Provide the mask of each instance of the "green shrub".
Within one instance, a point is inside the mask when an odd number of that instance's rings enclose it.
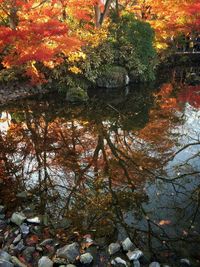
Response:
[[[148,23],[135,19],[134,14],[124,14],[114,29],[114,32],[111,28],[111,33],[115,38],[115,45],[117,50],[119,50],[118,57],[116,61],[118,60],[119,64],[126,67],[129,72],[135,73],[136,77],[141,81],[145,81],[152,80],[155,78],[154,74],[156,62],[156,52],[153,46],[154,36],[154,31]]]

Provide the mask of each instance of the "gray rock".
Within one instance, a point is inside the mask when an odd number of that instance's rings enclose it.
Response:
[[[131,240],[129,240],[131,239],[127,237],[122,243],[122,246],[124,251],[128,251],[132,249],[133,249],[134,246]]]
[[[76,267],[76,266],[72,264],[69,264],[65,267]]]
[[[82,254],[80,257],[80,262],[84,264],[90,264],[93,260],[93,255],[92,257],[91,253],[84,253],[86,254]]]
[[[12,257],[12,263],[17,267],[27,267],[25,264],[20,261],[17,257],[13,256]]]
[[[118,243],[111,243],[108,248],[108,251],[110,255],[112,255],[119,251],[120,249],[120,244]]]
[[[11,259],[11,255],[6,252],[7,251],[1,250],[0,251],[0,259],[3,260],[10,261]]]
[[[23,223],[24,224],[20,225],[20,229],[24,237],[29,234],[30,230],[30,228],[27,224]]]
[[[24,243],[22,239],[14,248],[16,250],[20,252],[25,249]]]
[[[32,218],[27,219],[27,222],[30,223],[36,224],[40,224],[40,218],[37,216]]]
[[[35,247],[33,247],[29,246],[31,247],[27,247],[23,250],[22,254],[27,262],[30,262],[31,261],[33,257],[33,253],[35,252]]]
[[[149,267],[160,267],[160,264],[157,262],[154,262],[150,263]]]
[[[137,249],[133,250],[135,251],[130,251],[126,254],[130,261],[133,260],[138,260],[142,255],[143,257],[143,252],[141,250]]]
[[[1,220],[0,218],[0,228],[1,230],[5,228],[7,226],[7,222],[5,220]]]
[[[120,264],[126,266],[127,267],[127,265],[126,261],[119,257],[117,257],[111,261],[112,266],[113,265],[117,265]]]
[[[51,244],[53,244],[54,240],[49,238],[50,239],[47,239],[43,240],[40,244],[40,246],[45,246]]]
[[[133,263],[133,265],[131,266],[136,267],[140,267],[140,262],[138,260],[134,260]]]
[[[12,222],[17,225],[19,226],[23,223],[26,218],[24,214],[20,212],[16,212],[12,214],[11,221]]]
[[[14,265],[8,261],[0,259],[0,267],[14,267]]]
[[[53,263],[48,257],[44,256],[41,258],[40,259],[38,262],[38,267],[53,267]]]
[[[14,239],[13,244],[17,244],[21,239],[21,234],[18,234],[20,235],[16,235],[18,236]]]
[[[79,251],[79,244],[75,242],[69,245],[67,245],[57,250],[57,256],[63,258],[67,259],[71,262],[73,263],[80,254]]]
[[[184,258],[180,260],[180,262],[182,265],[183,266],[190,266],[191,264],[189,259],[185,258]]]

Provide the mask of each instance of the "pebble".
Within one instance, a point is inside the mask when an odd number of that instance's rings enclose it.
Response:
[[[136,267],[140,267],[140,262],[138,260],[134,260],[133,263],[133,265],[131,266]]]
[[[12,214],[11,221],[12,222],[17,225],[19,226],[23,223],[26,218],[24,214],[19,212],[16,212]]]
[[[55,240],[48,238],[50,239],[47,239],[43,240],[40,244],[40,246],[45,246],[53,243],[54,241]]]
[[[6,221],[5,220],[1,220],[0,218],[0,228],[1,230],[5,228],[7,225]]]
[[[57,250],[57,256],[63,258],[67,259],[71,262],[73,263],[76,259],[78,255],[79,256],[80,252],[79,254],[79,244],[76,242],[73,243],[69,245],[67,245]]]
[[[110,255],[112,255],[119,251],[120,249],[120,244],[118,243],[111,243],[108,248],[108,251]]]
[[[20,261],[17,257],[13,256],[12,257],[12,262],[15,266],[20,267],[27,267],[25,264]]]
[[[65,267],[76,267],[76,266],[72,264],[69,264]],[[61,267],[61,266],[60,265],[60,267]],[[64,266],[63,265],[63,267],[64,267]]]
[[[48,257],[44,256],[43,257],[39,259],[38,263],[38,267],[53,267],[53,263]]]
[[[150,263],[149,267],[160,267],[160,264],[157,262],[154,262]]]
[[[33,257],[33,253],[35,252],[35,247],[29,246],[31,247],[27,247],[23,250],[22,254],[27,262],[30,262],[31,261]]]
[[[138,260],[142,255],[143,257],[143,252],[141,250],[137,249],[133,250],[135,251],[130,251],[126,254],[130,261],[133,260]]]
[[[23,223],[24,224],[20,225],[20,229],[24,237],[29,234],[30,230],[30,228],[27,224]]]
[[[111,261],[112,266],[113,265],[120,264],[127,266],[127,265],[126,261],[119,257],[117,257]]]
[[[191,264],[190,265],[190,260],[185,258],[184,258],[180,260],[180,262],[182,265],[183,266],[190,266]]]
[[[18,234],[17,237],[15,237],[14,241],[13,239],[13,244],[17,244],[21,239],[21,234]]]
[[[6,252],[7,251],[1,250],[0,251],[0,260],[4,260],[9,261],[11,260],[11,255]]]
[[[14,267],[14,265],[8,261],[4,260],[1,260],[0,258],[0,267]]]
[[[92,257],[91,253],[84,253],[86,254],[82,254],[80,257],[80,262],[84,264],[90,264],[93,260],[93,255]]]
[[[132,249],[134,245],[133,244],[131,240],[129,240],[131,239],[127,237],[122,243],[122,246],[124,251],[128,251]]]
[[[40,218],[38,217],[35,217],[27,219],[27,222],[30,223],[36,224],[40,224]]]
[[[25,249],[24,243],[22,239],[14,248],[16,250],[20,252]]]
[[[36,250],[40,252],[44,251],[43,250],[43,248],[37,245],[36,246]]]

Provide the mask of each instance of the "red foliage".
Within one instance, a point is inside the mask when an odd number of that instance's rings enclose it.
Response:
[[[179,94],[178,99],[178,101],[185,103],[187,102],[192,106],[198,109],[200,108],[200,85],[196,85],[198,86],[189,86]]]

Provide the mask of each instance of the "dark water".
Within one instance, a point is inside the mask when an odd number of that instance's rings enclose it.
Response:
[[[109,92],[103,89],[96,92],[90,92],[91,100],[86,106],[70,105],[55,96],[48,99],[38,99],[22,101],[1,109],[0,132],[0,177],[1,181],[0,194],[1,201],[8,206],[11,211],[19,207],[23,209],[28,207],[37,214],[42,215],[46,223],[54,226],[59,224],[64,217],[69,221],[68,234],[77,231],[81,234],[92,233],[93,238],[106,237],[107,242],[114,241],[129,235],[137,246],[143,250],[147,256],[165,260],[169,262],[178,258],[189,258],[195,266],[199,266],[200,254],[200,165],[199,161],[200,151],[200,86],[185,84],[179,72],[175,72],[167,82],[150,85],[132,86],[123,90],[113,90]],[[28,196],[23,200],[16,196],[20,192],[28,191]]]

